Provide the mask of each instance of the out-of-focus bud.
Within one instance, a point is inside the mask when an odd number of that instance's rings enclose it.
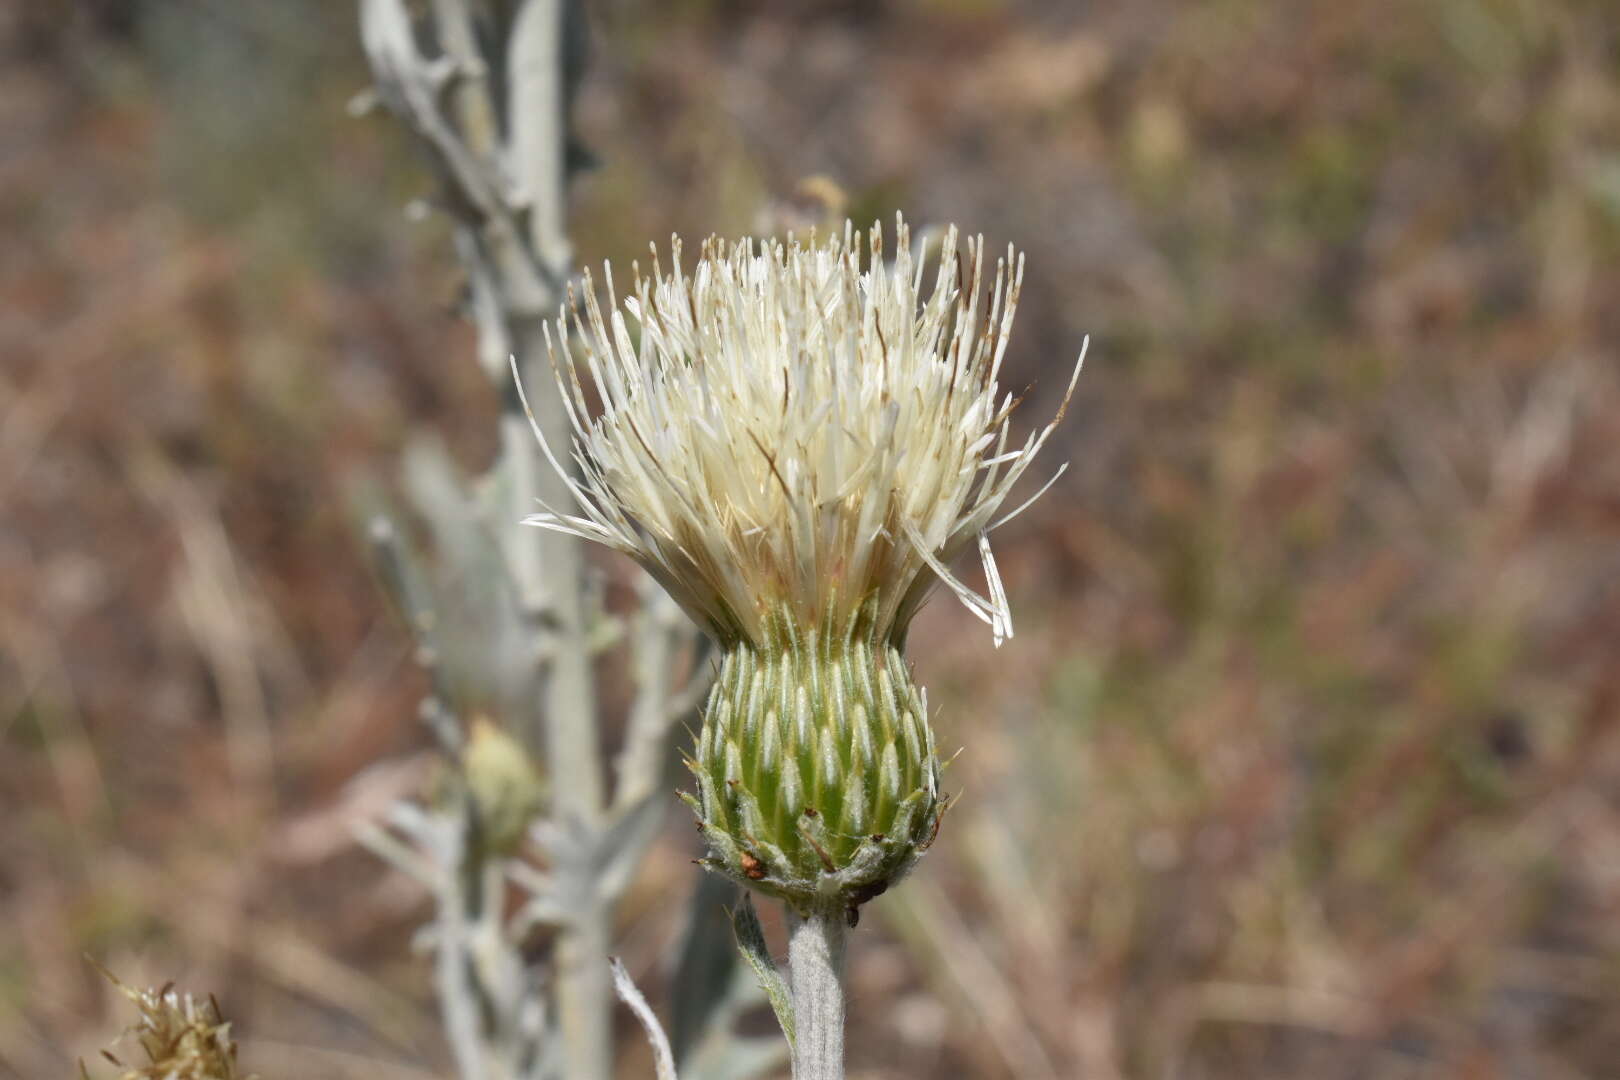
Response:
[[[479,830],[485,850],[492,854],[509,855],[519,847],[530,823],[543,808],[546,795],[544,782],[521,743],[487,717],[477,716],[472,721],[464,754],[463,769],[477,815]]]

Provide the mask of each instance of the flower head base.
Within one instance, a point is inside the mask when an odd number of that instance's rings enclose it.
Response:
[[[896,645],[878,638],[803,632],[786,623],[778,628],[782,647],[760,649],[745,643],[728,651],[721,664],[694,757],[687,762],[699,785],[696,796],[687,796],[712,853],[704,864],[748,886],[784,900],[803,912],[830,907],[856,919],[859,906],[902,878],[931,843],[946,805],[939,788],[940,770],[924,696],[915,685]]]
[[[766,641],[776,616],[841,634],[859,617],[873,620],[858,631],[898,641],[936,578],[993,628],[997,644],[1012,633],[1011,618],[986,537],[1008,493],[1053,429],[1050,425],[1009,450],[1010,394],[998,400],[997,379],[1022,280],[1022,259],[1008,249],[981,312],[984,246],[973,238],[959,257],[955,229],[947,231],[926,297],[924,258],[914,258],[907,228],[900,222],[892,263],[885,263],[881,231],[874,226],[864,246],[852,226],[824,241],[707,242],[692,274],[682,273],[678,238],[667,275],[655,257],[651,279],[636,271],[633,296],[618,303],[609,269],[605,312],[587,275],[575,347],[562,332],[548,339],[574,429],[573,452],[583,478],[571,484],[582,514],[542,513],[529,522],[602,542],[634,557],[723,644]],[[945,562],[973,541],[980,547],[990,596],[978,596],[949,573]]]

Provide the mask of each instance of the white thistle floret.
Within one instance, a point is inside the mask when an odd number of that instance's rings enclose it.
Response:
[[[1009,417],[1017,401],[998,395],[997,379],[1021,287],[1024,260],[1009,246],[980,315],[984,241],[971,237],[960,257],[955,227],[945,232],[931,290],[924,298],[925,253],[914,259],[907,227],[899,220],[893,262],[885,262],[881,228],[870,229],[867,265],[853,224],[825,240],[707,242],[692,274],[682,273],[680,238],[672,240],[671,271],[664,273],[655,247],[651,280],[635,268],[634,295],[619,303],[606,266],[607,308],[585,274],[582,312],[572,298],[546,339],[573,429],[572,452],[580,477],[572,479],[535,425],[547,457],[565,478],[582,512],[573,516],[549,507],[526,522],[599,542],[632,556],[721,641],[764,643],[782,624],[846,634],[862,618],[861,633],[900,635],[936,578],[991,627],[997,645],[1012,634],[1011,616],[987,534],[1030,503],[997,520],[997,511],[1063,415],[1009,450]],[[971,541],[977,544],[989,587],[982,597],[954,576],[945,564]]]

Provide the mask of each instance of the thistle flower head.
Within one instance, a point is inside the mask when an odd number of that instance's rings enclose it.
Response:
[[[931,272],[900,221],[890,262],[878,227],[862,238],[850,226],[826,240],[707,243],[693,272],[682,272],[678,239],[666,274],[655,254],[651,278],[636,270],[632,295],[619,302],[609,269],[605,308],[588,276],[570,337],[563,326],[547,339],[572,428],[577,516],[549,509],[529,522],[605,543],[634,557],[717,639],[724,653],[690,765],[699,789],[690,798],[711,852],[705,865],[804,911],[842,909],[850,915],[902,877],[932,841],[946,805],[925,700],[901,654],[907,624],[937,580],[991,626],[997,643],[1012,633],[1011,617],[986,535],[1008,516],[1000,507],[1057,422],[1012,445],[1008,419],[1016,402],[996,386],[1022,279],[1022,261],[1010,248],[986,290],[983,241],[947,232]],[[970,542],[978,544],[989,593],[980,597],[951,574],[946,562]],[[536,426],[554,468],[567,472]]]
[[[581,512],[573,516],[549,507],[529,522],[601,542],[635,557],[720,643],[765,645],[780,626],[898,642],[936,578],[993,629],[997,644],[1012,633],[1011,618],[987,538],[1010,491],[1052,430],[1052,424],[1012,445],[1008,420],[1016,402],[996,382],[1022,281],[1022,258],[1009,249],[985,292],[983,241],[946,232],[931,273],[900,221],[890,263],[878,226],[863,239],[852,227],[825,239],[705,244],[695,270],[683,273],[678,238],[666,273],[655,252],[650,278],[636,268],[632,294],[620,303],[608,268],[606,308],[587,274],[573,342],[561,327],[548,340],[574,431],[571,448],[581,479],[569,481]],[[951,574],[946,562],[970,543],[977,543],[988,580],[988,596],[978,595]]]

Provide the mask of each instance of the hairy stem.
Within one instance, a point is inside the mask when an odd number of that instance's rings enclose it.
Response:
[[[802,918],[790,909],[789,976],[794,1011],[795,1037],[793,1051],[793,1080],[842,1080],[844,1073],[844,970],[846,937],[845,914],[841,907],[831,907]]]
[[[531,373],[544,367],[545,346],[536,315],[547,314],[559,298],[544,278],[560,279],[572,257],[566,237],[566,101],[564,40],[567,0],[530,0],[517,9],[508,45],[510,110],[514,118],[511,163],[528,199],[528,248],[541,272],[539,282],[524,275],[522,290],[508,288],[513,340],[520,363]],[[554,628],[544,694],[544,744],[553,787],[553,813],[594,828],[604,811],[602,763],[583,594],[584,564],[579,542],[565,535],[545,534],[528,540],[532,568]],[[580,881],[574,890],[590,897],[561,929],[555,951],[557,1005],[570,1076],[586,1080],[604,1080],[612,1074],[611,991],[606,959],[611,936],[612,904],[597,893],[594,882]],[[569,506],[570,496],[563,480],[543,465],[531,438],[518,450],[525,434],[515,423],[506,428],[518,436],[506,449],[523,457],[526,484],[513,488],[530,499],[536,491],[548,505]],[[568,429],[561,400],[542,377],[529,383],[543,391],[535,403],[537,423],[554,439]]]
[[[607,1080],[612,1074],[611,973],[604,959],[611,950],[611,909],[605,904],[579,911],[557,940],[554,956],[556,1000],[568,1065],[567,1076],[588,1080]]]

